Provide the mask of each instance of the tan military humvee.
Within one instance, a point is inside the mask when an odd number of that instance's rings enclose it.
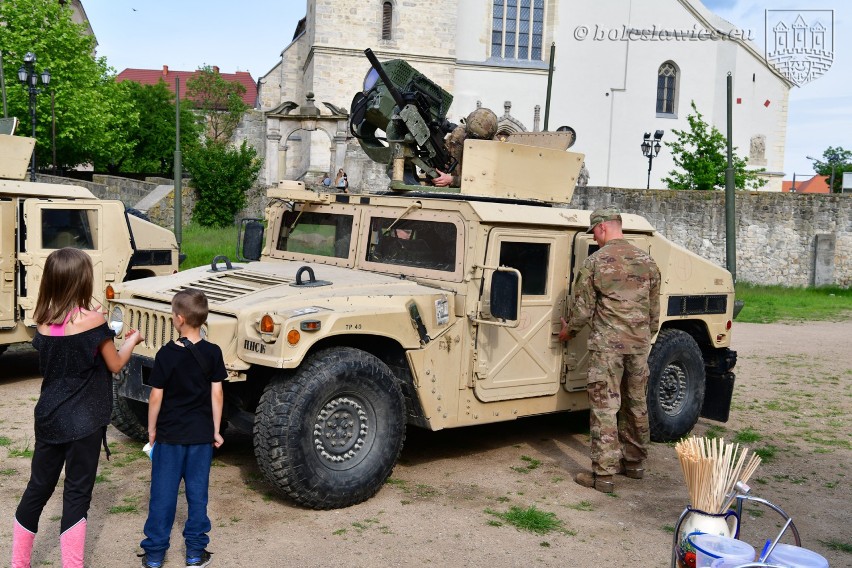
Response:
[[[105,306],[105,286],[126,280],[174,273],[178,266],[178,252],[175,237],[171,232],[135,216],[125,214],[125,206],[119,201],[97,199],[88,189],[77,186],[24,181],[34,142],[32,138],[0,134],[0,354],[9,344],[30,341],[36,329],[32,319],[45,260],[52,251],[64,247],[74,247],[86,251],[92,258],[94,270],[94,298]]]
[[[229,376],[226,382],[226,416],[232,426],[253,433],[259,467],[285,495],[310,508],[337,508],[360,502],[375,494],[390,474],[400,452],[407,423],[434,430],[510,420],[537,414],[587,409],[587,332],[565,345],[558,340],[560,317],[567,313],[573,278],[584,259],[598,248],[587,230],[590,212],[566,208],[583,155],[510,141],[467,141],[461,193],[333,194],[309,191],[299,182],[284,182],[268,191],[265,241],[259,262],[191,269],[169,277],[118,285],[111,316],[142,332],[145,338],[117,385],[114,423],[126,434],[145,439],[147,380],[156,351],[176,335],[170,321],[170,300],[177,291],[191,287],[205,291],[212,310],[204,329],[208,339],[222,347]],[[729,349],[735,292],[729,272],[664,239],[642,216],[624,215],[626,238],[653,255],[663,274],[661,297],[662,327],[650,357],[649,409],[654,440],[673,440],[689,432],[701,414],[726,421],[733,387],[735,353]]]

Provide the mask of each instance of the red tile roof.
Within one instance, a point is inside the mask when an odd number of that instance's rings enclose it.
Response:
[[[798,193],[819,193],[826,194],[830,193],[828,182],[828,176],[815,175],[810,178],[797,178],[795,182],[796,184],[795,191]],[[782,183],[782,192],[791,192],[793,181],[784,180]]]
[[[143,85],[155,85],[161,80],[165,81],[170,91],[174,92],[175,86],[175,78],[179,76],[181,85],[181,98],[185,97],[186,81],[194,76],[198,71],[178,71],[170,70],[165,64],[161,70],[137,69],[127,68],[117,75],[116,81],[120,82],[128,80],[137,82]],[[257,96],[257,88],[256,83],[249,72],[242,72],[238,71],[234,73],[219,73],[225,81],[241,83],[245,88],[245,92],[242,98],[245,103],[251,107],[255,107]],[[212,68],[218,72],[218,66]]]

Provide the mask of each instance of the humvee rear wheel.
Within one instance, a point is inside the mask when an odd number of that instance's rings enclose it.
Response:
[[[148,441],[147,422],[147,404],[142,402],[127,398],[119,394],[118,389],[119,382],[112,379],[113,403],[111,422],[117,429],[132,439],[139,441]]]
[[[309,357],[292,377],[280,377],[270,382],[260,399],[254,424],[254,447],[259,466],[269,480],[285,495],[305,506],[317,509],[341,508],[365,501],[379,490],[391,473],[403,445],[405,430],[405,405],[401,389],[389,368],[374,356],[354,348],[340,347],[320,351]]]
[[[700,348],[694,339],[686,332],[674,329],[665,329],[660,332],[648,358],[650,375],[648,384],[647,399],[651,438],[655,442],[674,441],[689,433],[698,420],[703,402],[705,389],[705,368]]]

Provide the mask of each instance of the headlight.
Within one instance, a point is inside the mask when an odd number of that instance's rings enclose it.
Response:
[[[116,336],[120,336],[123,329],[123,312],[119,306],[115,306],[112,311],[110,315],[108,324],[111,329],[115,332]]]

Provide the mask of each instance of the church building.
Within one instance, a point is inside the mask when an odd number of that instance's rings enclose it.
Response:
[[[496,112],[503,132],[573,129],[577,136],[572,151],[585,153],[590,185],[635,188],[665,188],[662,179],[675,167],[666,143],[674,139],[673,129],[687,130],[692,100],[705,119],[726,135],[726,75],[733,75],[733,143],[750,168],[762,169],[768,182],[763,190],[780,191],[787,123],[788,93],[793,84],[768,64],[754,42],[755,30],[741,29],[710,12],[699,0],[519,0],[306,0],[305,17],[299,22],[291,43],[282,50],[279,62],[259,81],[261,106],[266,115],[265,180],[301,179],[344,168],[353,187],[379,188],[382,183],[347,131],[349,106],[370,67],[363,50],[370,47],[381,60],[402,59],[455,96],[447,118],[456,123],[480,105]],[[647,134],[659,137],[660,150],[651,163],[641,148]],[[552,58],[553,68],[548,109],[549,66]]]

